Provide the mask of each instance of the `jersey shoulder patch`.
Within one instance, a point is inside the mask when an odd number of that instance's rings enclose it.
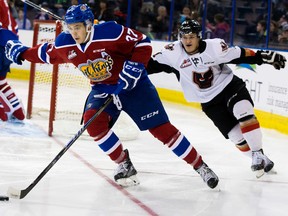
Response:
[[[76,43],[72,36],[70,36],[72,35],[64,32],[62,32],[62,33],[58,35],[55,41],[55,47],[59,47],[63,46],[72,45],[76,44]]]
[[[227,51],[229,47],[228,46],[225,42],[225,41],[221,39],[216,38],[214,39],[209,39],[203,40],[206,44],[205,52],[206,50],[206,52],[210,52],[219,53],[217,54],[223,53]]]
[[[172,53],[179,51],[180,48],[181,50],[182,45],[180,41],[176,41],[165,45],[163,50],[162,51],[169,53],[171,52]]]
[[[94,26],[94,31],[93,40],[114,40],[120,37],[123,31],[124,27],[120,25],[113,21],[109,21],[101,24],[95,25]]]

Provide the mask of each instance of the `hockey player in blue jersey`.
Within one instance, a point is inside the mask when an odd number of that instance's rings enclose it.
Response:
[[[14,120],[14,119],[18,120],[22,120],[25,118],[24,111],[23,107],[21,102],[11,87],[8,83],[6,77],[8,72],[10,72],[10,66],[12,62],[6,58],[5,53],[5,45],[8,40],[18,40],[18,29],[17,24],[15,20],[9,11],[9,6],[7,0],[0,0],[0,119],[3,121]]]
[[[117,120],[121,111],[126,112],[142,131],[147,130],[156,138],[168,147],[178,156],[194,168],[210,188],[215,188],[218,183],[218,176],[203,162],[202,157],[183,134],[171,124],[155,88],[149,79],[145,68],[151,56],[152,50],[149,38],[145,35],[137,31],[112,22],[108,22],[101,24],[93,25],[94,16],[89,7],[84,4],[69,7],[65,16],[65,24],[67,31],[60,34],[56,39],[55,44],[45,43],[32,48],[26,47],[19,41],[9,41],[6,46],[6,54],[9,59],[19,64],[25,59],[34,62],[57,64],[69,62],[74,64],[91,82],[92,88],[86,103],[84,115],[84,122],[88,121],[105,101],[109,94],[115,94],[115,104],[110,104],[91,124],[87,129],[89,134],[97,144],[118,166],[115,172],[114,180],[123,187],[140,183],[136,177],[137,172],[130,159],[128,151],[123,149],[122,143],[114,132],[112,127]]]

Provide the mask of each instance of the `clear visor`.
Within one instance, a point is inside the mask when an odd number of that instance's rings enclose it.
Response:
[[[83,22],[86,27],[86,31],[89,32],[91,31],[91,26],[92,28],[93,24],[90,20],[85,20],[87,21]],[[68,24],[64,21],[63,20],[62,25],[63,31],[66,33],[71,33],[68,26],[70,25]],[[72,24],[74,23],[69,23]]]

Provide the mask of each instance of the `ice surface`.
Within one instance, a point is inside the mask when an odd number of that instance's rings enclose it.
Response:
[[[268,216],[274,215],[281,216],[286,216],[288,209],[288,171],[287,167],[288,137],[275,131],[263,129],[264,151],[275,163],[276,175],[266,175],[258,180],[250,170],[251,159],[241,154],[229,141],[225,140],[212,124],[201,111],[169,103],[165,103],[171,122],[183,132],[202,156],[205,161],[215,172],[220,178],[219,189],[215,190],[209,189],[195,171],[188,165],[178,158],[165,146],[155,139],[147,132],[141,132],[137,140],[123,142],[125,148],[129,149],[131,159],[139,173],[138,178],[141,183],[137,186],[123,189],[114,183],[113,178],[114,170],[117,166],[109,160],[89,137],[85,135],[76,141],[73,145],[25,198],[21,200],[11,198],[9,202],[0,202],[0,216],[7,216],[99,216],[139,216],[150,215],[173,216]],[[10,185],[18,189],[25,189],[53,159],[77,131],[73,128],[70,135],[58,133],[53,137],[46,136],[47,122],[26,120],[24,125],[11,125],[4,123],[0,123],[0,195],[5,195]],[[22,99],[25,105],[27,96],[27,85],[17,81],[11,81],[16,92]],[[69,129],[69,121],[66,127]]]

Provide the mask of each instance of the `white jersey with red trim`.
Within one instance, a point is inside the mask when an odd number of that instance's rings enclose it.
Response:
[[[228,47],[224,40],[220,39],[207,39],[200,42],[199,51],[198,53],[191,55],[186,53],[180,41],[177,41],[168,45],[160,52],[154,55],[153,59],[162,64],[171,66],[179,72],[179,81],[182,87],[186,101],[205,103],[210,101],[224,89],[229,84],[233,77],[233,72],[225,63],[229,62],[232,60],[240,57],[241,51],[240,47]]]

